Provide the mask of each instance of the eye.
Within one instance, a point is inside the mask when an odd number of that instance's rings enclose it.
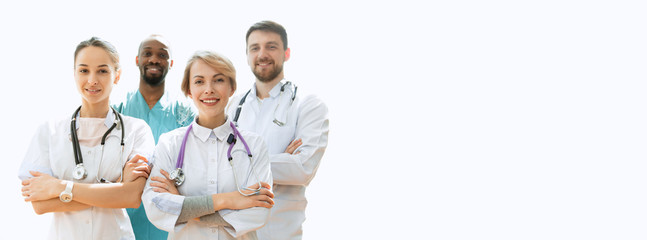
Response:
[[[167,54],[161,53],[163,54],[159,54],[159,57],[162,58],[168,58]]]
[[[203,82],[203,80],[201,79],[195,79],[194,82],[194,84],[199,85],[197,84],[202,84]]]
[[[89,71],[86,69],[79,69],[78,71],[81,73],[86,73]]]
[[[252,47],[248,50],[253,51],[257,51],[258,49],[258,47]]]
[[[104,74],[105,74],[109,73],[109,71],[105,69],[101,69],[100,68],[99,73]]]
[[[145,52],[144,51],[143,56],[147,57],[150,57],[152,55],[151,52]]]

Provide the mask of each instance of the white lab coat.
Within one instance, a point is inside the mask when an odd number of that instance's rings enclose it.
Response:
[[[161,135],[153,157],[153,167],[150,178],[146,185],[142,198],[148,218],[156,227],[169,232],[168,239],[256,239],[256,230],[264,225],[269,220],[269,208],[256,207],[240,210],[220,210],[219,215],[232,226],[211,225],[207,223],[191,220],[185,223],[175,225],[181,211],[185,196],[200,196],[237,191],[233,174],[235,169],[238,177],[239,184],[245,187],[252,185],[258,181],[255,176],[247,176],[250,166],[250,162],[241,140],[235,144],[232,153],[234,168],[230,165],[227,156],[227,152],[229,145],[226,141],[229,134],[233,132],[228,121],[223,125],[212,130],[198,125],[194,120],[192,130],[187,139],[183,167],[186,181],[178,188],[180,195],[154,192],[150,184],[152,176],[162,176],[159,170],[163,169],[169,173],[175,169],[181,144],[188,127],[183,127]],[[272,179],[269,167],[269,159],[266,146],[260,136],[246,131],[240,131],[253,154],[253,167],[261,181],[271,183]]]
[[[305,189],[313,178],[327,146],[329,126],[328,110],[325,104],[318,98],[312,95],[303,97],[297,93],[294,102],[290,105],[293,87],[286,87],[284,94],[280,96],[281,81],[270,92],[270,97],[263,99],[261,104],[256,95],[256,86],[253,86],[244,103],[238,120],[239,128],[260,134],[268,145],[272,175],[274,180],[273,191],[275,195],[275,205],[271,210],[270,220],[266,226],[258,230],[259,239],[301,239],[302,233],[301,225],[305,220],[305,210],[307,203],[305,196]],[[230,99],[228,109],[229,116],[235,116],[236,110],[246,91]],[[297,150],[299,154],[291,155],[284,152],[289,143],[296,139],[302,139],[303,143]],[[276,115],[281,121],[285,121],[287,112],[287,122],[282,128],[272,122]]]
[[[146,157],[150,157],[154,148],[154,141],[151,130],[143,120],[122,116],[125,127],[125,140],[124,157],[118,156],[121,152],[121,130],[117,128],[113,129],[106,140],[101,169],[99,167],[102,153],[100,144],[94,147],[81,146],[83,162],[88,174],[84,180],[73,180],[72,173],[76,165],[71,140],[70,125],[71,121],[70,117],[48,122],[39,127],[29,147],[26,155],[19,169],[19,178],[23,180],[31,177],[30,170],[40,171],[51,175],[56,178],[82,183],[97,183],[96,177],[104,178],[112,182],[119,180],[123,166],[128,160],[138,154]],[[49,239],[135,239],[129,218],[125,209],[91,207],[85,210],[66,212],[54,212],[52,224],[50,228]],[[106,126],[112,126],[114,119],[114,113],[110,110],[105,122]]]

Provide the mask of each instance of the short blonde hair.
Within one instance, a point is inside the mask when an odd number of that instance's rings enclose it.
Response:
[[[232,87],[232,92],[236,92],[236,72],[234,67],[230,60],[223,56],[217,53],[209,51],[196,51],[193,55],[188,61],[185,69],[183,79],[181,85],[181,89],[186,96],[190,95],[190,70],[192,66],[197,60],[201,60],[214,69],[229,79]]]

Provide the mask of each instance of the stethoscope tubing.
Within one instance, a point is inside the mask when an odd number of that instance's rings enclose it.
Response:
[[[81,168],[85,171],[83,164],[83,159],[76,129],[76,119],[82,106],[79,106],[72,116],[70,129],[71,131],[71,138],[75,159],[76,166]],[[120,158],[123,157],[123,152],[125,144],[125,128],[122,116],[113,108],[111,106],[110,108],[116,116],[115,118],[119,120],[119,124],[121,125],[121,140],[120,138],[121,151]],[[101,142],[101,159],[99,164],[99,168],[102,163],[104,146],[110,132],[118,125],[115,121],[112,126],[106,131],[102,137]],[[87,174],[86,174],[81,177],[77,178],[78,181],[85,178]],[[104,178],[99,182],[106,182]],[[123,169],[121,174],[123,177]]]

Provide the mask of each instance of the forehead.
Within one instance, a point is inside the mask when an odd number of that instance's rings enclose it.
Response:
[[[140,47],[140,51],[144,50],[144,49],[148,50],[152,50],[156,51],[158,50],[165,51],[169,51],[168,45],[164,43],[163,40],[161,40],[157,38],[151,38],[142,42]]]
[[[270,42],[273,42],[277,43],[282,46],[283,44],[281,37],[279,34],[274,32],[261,30],[258,30],[251,32],[247,40],[247,45],[260,44],[258,45],[266,44]]]
[[[203,75],[204,77],[208,76],[212,76],[216,74],[221,73],[219,71],[202,60],[198,59],[191,66],[190,71],[191,77],[195,76],[196,75]]]
[[[90,46],[80,50],[76,58],[75,66],[82,64],[92,67],[104,65],[113,66],[114,62],[108,52],[102,48],[98,47]]]

